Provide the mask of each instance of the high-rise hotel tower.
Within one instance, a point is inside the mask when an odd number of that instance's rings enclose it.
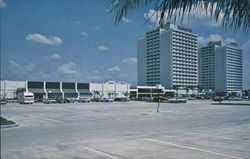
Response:
[[[231,43],[223,46],[221,41],[217,41],[215,42],[210,42],[205,46],[200,48],[199,53],[199,86],[203,89],[207,91],[220,92],[242,92],[242,50],[238,48],[236,43]]]
[[[192,33],[192,30],[171,23],[167,23],[164,27],[159,27],[146,33],[145,37],[138,39],[137,48],[137,56],[138,62],[137,66],[138,72],[138,85],[143,85],[154,86],[158,84],[165,86],[165,88],[170,89],[176,86],[184,88],[192,86],[193,87],[198,86],[198,61],[197,38],[198,38],[197,34]]]

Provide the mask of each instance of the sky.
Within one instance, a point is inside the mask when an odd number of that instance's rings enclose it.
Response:
[[[136,10],[123,19],[119,25],[114,25],[114,15],[110,15],[106,9],[112,0],[25,0],[0,0],[1,18],[1,79],[6,80],[32,80],[39,81],[44,80],[48,81],[89,82],[101,82],[111,80],[125,81],[136,85],[137,81],[137,61],[136,57],[137,51],[137,39],[145,35],[145,31],[152,30],[158,20],[156,16],[151,16],[154,10],[150,6]],[[243,49],[243,88],[250,88],[250,49],[250,33],[246,34],[241,29],[237,32],[226,31],[221,28],[221,15],[218,22],[213,21],[209,16],[202,12],[197,14],[198,13],[191,13],[191,18],[185,17],[182,26],[191,28],[199,36],[198,41],[198,46],[204,46],[209,40],[223,40],[226,42],[237,42],[239,47]]]

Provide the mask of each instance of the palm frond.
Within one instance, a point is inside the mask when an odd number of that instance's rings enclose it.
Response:
[[[127,16],[131,12],[139,8],[150,6],[154,6],[155,12],[160,12],[159,22],[161,26],[166,19],[170,19],[175,23],[178,19],[182,23],[185,15],[190,15],[191,12],[195,10],[198,11],[205,11],[209,15],[213,17],[214,21],[219,22],[221,21],[221,27],[226,30],[229,29],[233,31],[236,31],[242,27],[244,31],[248,32],[250,27],[250,0],[112,0],[108,8],[109,13],[115,14],[115,22],[114,20],[115,25],[119,24],[122,20],[122,18]]]

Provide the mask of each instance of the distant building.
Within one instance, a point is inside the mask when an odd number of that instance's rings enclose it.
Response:
[[[159,84],[163,85],[167,89],[172,89],[175,87],[183,88],[184,89],[188,87],[196,87],[198,84],[198,61],[197,38],[198,38],[197,34],[192,33],[192,30],[175,25],[175,24],[168,23],[162,28],[159,27],[146,33],[145,37],[138,39],[137,46],[137,58],[138,63],[137,67],[138,73],[138,85],[153,86]]]
[[[13,81],[1,80],[0,83],[1,83],[0,88],[0,97],[1,99],[6,98],[10,99],[18,97],[16,95],[17,88],[18,89],[22,89],[26,87],[26,82],[24,81]]]
[[[144,98],[148,98],[152,99],[153,98],[157,98],[158,96],[158,95],[162,97],[172,96],[173,97],[175,93],[175,91],[173,90],[166,90],[164,86],[158,85],[158,87],[156,86],[137,86],[133,88],[130,89],[130,98],[140,99]]]
[[[90,91],[92,92],[93,96],[93,97],[100,98],[110,98],[125,97],[129,96],[130,88],[130,84],[125,82],[117,81],[106,81],[108,82],[98,83],[90,83]]]
[[[130,88],[130,84],[125,82],[115,81],[109,81],[101,83],[90,83],[68,82],[58,82],[36,81],[10,81],[4,80],[6,81],[1,81],[1,100],[2,98],[11,99],[15,99],[16,97],[17,89],[23,89],[24,91],[28,91],[34,93],[34,95],[35,99],[39,99],[50,98],[54,99],[61,98],[84,98],[82,97],[90,98],[94,97],[99,98],[108,98],[125,97],[129,96]]]
[[[206,46],[199,48],[199,86],[206,91],[221,92],[242,92],[242,50],[237,47],[237,44],[233,43],[223,46],[221,41],[217,41],[215,42],[209,42]]]

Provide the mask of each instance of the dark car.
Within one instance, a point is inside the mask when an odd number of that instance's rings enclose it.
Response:
[[[58,98],[56,99],[57,103],[67,103],[65,99],[61,98]]]
[[[213,96],[213,101],[218,102],[220,102],[224,100],[224,98],[219,96],[215,96],[214,98]]]
[[[0,103],[1,105],[6,104],[6,100],[4,99],[0,99]]]
[[[115,98],[114,102],[115,101],[126,102],[130,101],[130,98]]]

